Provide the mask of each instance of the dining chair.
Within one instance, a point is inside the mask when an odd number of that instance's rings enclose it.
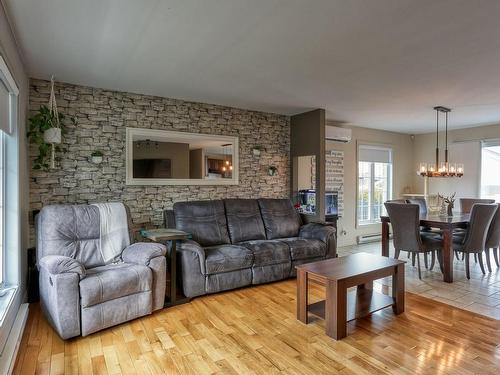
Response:
[[[495,200],[491,199],[470,198],[461,198],[459,199],[461,212],[462,213],[466,214],[471,212],[472,206],[477,203],[484,204],[490,204],[495,203]]]
[[[428,213],[428,209],[427,202],[425,198],[413,198],[411,199],[406,199],[406,204],[419,204],[419,209],[420,217],[425,217]],[[425,236],[434,235],[441,236],[442,234],[441,230],[435,229],[429,227],[423,226],[421,228],[421,234]],[[428,260],[427,253],[424,253],[424,259],[425,267],[428,268]]]
[[[498,250],[500,246],[500,204],[497,204],[497,209],[489,228],[486,240],[485,250],[487,266],[489,272],[491,272],[491,268],[490,255],[489,250],[492,249],[493,254],[495,262],[497,267],[500,267],[498,255]]]
[[[464,237],[454,237],[453,244],[453,250],[464,253],[465,257],[466,277],[470,280],[469,254],[477,254],[477,257],[482,273],[485,274],[482,258],[482,254],[485,250],[487,237],[490,226],[498,207],[496,204],[489,204],[477,203],[472,206],[470,213],[470,219],[468,227]]]
[[[423,198],[413,198],[411,199],[406,199],[406,203],[409,204],[416,204],[419,206],[419,210],[420,216],[426,216],[428,212],[427,203],[425,199]]]
[[[393,242],[395,250],[395,259],[398,259],[401,251],[408,251],[416,255],[419,279],[421,279],[420,259],[419,254],[431,253],[432,258],[430,270],[434,267],[435,261],[435,251],[441,252],[442,246],[442,242],[437,238],[429,236],[423,236],[420,231],[420,208],[418,204],[403,204],[391,202],[386,202],[385,205],[391,224],[393,232]]]

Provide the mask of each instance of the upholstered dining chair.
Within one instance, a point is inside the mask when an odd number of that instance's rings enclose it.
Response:
[[[493,254],[495,262],[497,267],[500,267],[499,260],[498,252],[500,245],[500,204],[497,204],[497,208],[498,207],[490,225],[487,236],[485,248],[486,259],[487,265],[489,272],[491,272],[491,268],[490,255],[489,250],[492,249]]]
[[[420,216],[426,216],[428,212],[426,199],[422,198],[414,198],[410,199],[406,199],[406,203],[411,204],[416,204],[419,206],[419,210]]]
[[[486,241],[489,229],[498,207],[496,204],[487,204],[477,203],[472,206],[470,214],[470,219],[468,227],[464,237],[454,237],[453,244],[453,250],[464,253],[465,257],[466,277],[470,280],[469,254],[477,254],[477,257],[482,273],[485,274],[482,258],[482,254],[486,248]]]
[[[405,204],[407,203],[407,200],[405,199],[392,199],[394,200],[390,200],[386,201],[386,203],[390,203]]]
[[[419,279],[421,279],[420,259],[419,254],[431,253],[432,257],[430,270],[433,268],[435,261],[435,251],[441,252],[442,242],[437,238],[430,236],[423,236],[420,231],[420,208],[418,204],[403,204],[391,202],[386,202],[385,206],[389,216],[393,232],[393,240],[395,251],[395,258],[398,259],[401,251],[406,251],[416,254]]]
[[[425,217],[428,213],[428,209],[427,202],[425,198],[414,198],[410,199],[406,199],[406,204],[417,204],[419,207],[419,211],[420,217]],[[429,227],[422,226],[420,229],[423,236],[436,235],[441,237],[441,231],[437,229],[433,229]],[[424,258],[425,268],[429,268],[428,264],[428,260],[427,253],[424,253]],[[413,264],[414,266],[414,260],[412,260]]]
[[[459,199],[461,212],[462,213],[466,214],[471,212],[472,206],[477,203],[484,204],[490,204],[495,203],[495,200],[491,199],[468,198],[467,198],[461,198]]]

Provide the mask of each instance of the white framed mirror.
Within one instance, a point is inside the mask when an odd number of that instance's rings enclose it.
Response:
[[[238,137],[150,129],[134,128],[126,127],[126,185],[238,185],[238,154]]]

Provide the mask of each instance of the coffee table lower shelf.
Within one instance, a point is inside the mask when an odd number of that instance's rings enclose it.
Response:
[[[347,321],[349,321],[366,316],[372,313],[395,304],[394,298],[378,292],[368,289],[358,289],[347,292]],[[307,309],[310,313],[323,319],[325,319],[325,300],[308,305]]]

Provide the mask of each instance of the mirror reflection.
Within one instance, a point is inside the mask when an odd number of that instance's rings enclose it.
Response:
[[[127,159],[129,163],[128,170],[130,172],[129,183],[155,181],[168,183],[177,181],[186,182],[186,180],[200,180],[217,184],[217,181],[227,182],[234,180],[236,170],[235,161],[235,145],[237,141],[232,137],[217,136],[200,134],[129,128],[127,136],[130,150],[127,151]]]

